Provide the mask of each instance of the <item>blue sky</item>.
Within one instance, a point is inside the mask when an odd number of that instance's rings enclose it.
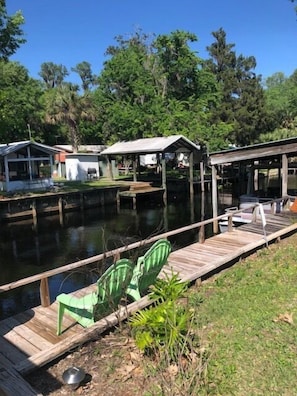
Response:
[[[215,42],[211,33],[222,27],[227,35],[227,42],[235,44],[235,53],[247,56],[254,55],[257,61],[256,72],[265,78],[280,70],[288,77],[297,67],[296,37],[297,33],[297,17],[294,11],[294,5],[288,0],[152,0],[144,2],[137,0],[6,0],[9,15],[21,9],[26,20],[23,28],[27,41],[11,59],[19,62],[26,67],[32,77],[39,78],[38,73],[43,62],[52,62],[66,66],[68,70],[83,61],[87,61],[92,65],[92,69],[95,74],[99,73],[106,58],[104,54],[108,46],[116,43],[115,36],[122,35],[127,37],[139,29],[148,34],[169,34],[176,30],[184,30],[195,34],[199,41],[190,47],[203,59],[209,58],[205,48]],[[68,80],[75,82],[77,74],[70,74]]]

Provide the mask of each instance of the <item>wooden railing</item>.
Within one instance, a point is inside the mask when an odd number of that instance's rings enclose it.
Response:
[[[233,210],[225,213],[219,216],[188,225],[180,228],[165,232],[137,242],[109,251],[60,267],[50,270],[25,278],[0,286],[0,293],[6,292],[16,288],[40,281],[40,300],[42,306],[50,306],[50,296],[48,283],[48,279],[53,276],[95,263],[113,257],[115,261],[119,259],[122,253],[130,251],[150,244],[161,238],[166,238],[196,229],[199,229],[198,234],[198,241],[202,244],[205,240],[205,227],[210,224],[224,220],[228,217],[228,230],[232,232],[233,226],[232,217],[243,212],[251,212],[253,220],[257,218],[259,207],[259,203],[254,203],[243,209]],[[271,213],[276,213],[277,211],[281,211],[287,208],[294,197],[287,196],[285,197],[265,202],[265,205],[271,205]]]

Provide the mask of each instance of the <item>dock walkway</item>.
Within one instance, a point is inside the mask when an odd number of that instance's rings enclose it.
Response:
[[[65,316],[63,326],[67,328],[60,336],[56,336],[57,314],[57,302],[52,303],[49,307],[39,306],[0,321],[0,395],[2,386],[7,395],[18,394],[37,395],[30,387],[21,393],[15,393],[13,386],[23,390],[26,383],[21,376],[52,361],[72,349],[85,342],[97,337],[107,329],[112,327],[132,313],[149,305],[148,297],[143,297],[140,301],[132,303],[103,319],[99,321],[92,327],[85,329],[76,323],[69,317]],[[221,233],[207,239],[202,243],[198,242],[177,250],[173,250],[161,275],[173,272],[178,273],[182,281],[193,281],[202,278],[233,264],[241,258],[246,256],[267,244],[296,232],[297,228],[297,215],[289,211],[273,215],[269,213],[266,217],[267,223],[264,234],[262,223],[258,220],[254,223],[243,225],[230,232]],[[75,292],[80,296],[92,290],[94,285]]]
[[[119,208],[122,200],[132,200],[133,209],[136,209],[137,205],[137,201],[141,198],[147,198],[162,201],[164,192],[164,188],[158,187],[152,187],[151,182],[130,182],[129,185],[130,186],[129,190],[123,191],[119,191],[117,197],[117,203]]]

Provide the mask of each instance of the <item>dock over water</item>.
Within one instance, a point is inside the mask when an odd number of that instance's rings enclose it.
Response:
[[[137,201],[140,199],[146,198],[148,199],[162,202],[165,189],[160,187],[153,187],[150,182],[129,182],[129,190],[119,191],[117,197],[117,204],[119,208],[121,204],[121,201],[126,200],[132,201],[133,210],[137,208]]]
[[[52,303],[48,306],[39,306],[0,321],[0,395],[2,389],[6,391],[8,395],[24,394],[29,396],[38,394],[24,381],[22,376],[50,362],[83,343],[96,338],[106,330],[114,326],[138,310],[144,308],[151,303],[146,295],[140,300],[127,305],[118,311],[100,320],[90,328],[83,328],[70,317],[64,316],[64,326],[68,327],[60,336],[56,336],[57,316],[57,302]],[[160,275],[178,273],[181,280],[190,282],[210,276],[214,273],[226,268],[259,249],[288,236],[297,231],[297,214],[285,209],[280,213],[266,213],[266,225],[264,230],[262,219],[257,218],[252,223],[242,225],[227,232],[215,235],[207,239],[203,239],[188,246],[172,251],[167,264]],[[171,235],[190,230],[195,227],[191,225],[178,230],[174,230],[152,238],[151,242],[165,236],[170,240]],[[79,296],[94,290],[95,284],[74,293]],[[201,224],[210,223],[213,219],[199,223],[197,227],[201,234]],[[16,393],[16,389],[21,389],[23,393]],[[85,263],[91,263],[90,258]],[[73,263],[72,268],[76,268]]]

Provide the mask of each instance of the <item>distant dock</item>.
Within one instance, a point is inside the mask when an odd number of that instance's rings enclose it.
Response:
[[[163,202],[164,195],[165,189],[158,187],[152,187],[151,182],[129,182],[130,189],[125,191],[119,191],[117,197],[117,203],[119,208],[122,200],[127,200],[132,201],[133,210],[137,208],[137,202],[141,199],[149,198],[156,201]]]

